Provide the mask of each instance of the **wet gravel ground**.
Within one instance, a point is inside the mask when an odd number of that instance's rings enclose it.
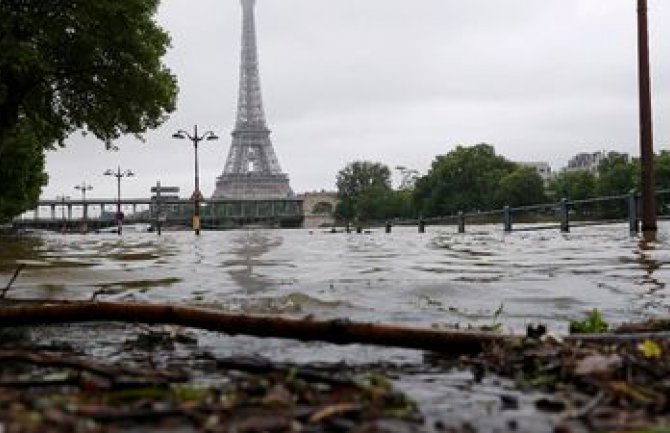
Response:
[[[341,361],[294,364],[218,350],[215,341],[226,341],[227,336],[175,327],[104,323],[2,330],[0,352],[0,422],[5,432],[200,431],[250,431],[521,432],[548,432],[552,433],[616,431],[670,432],[670,343],[662,340],[644,340],[606,345],[567,343],[545,336],[516,345],[497,345],[476,356],[452,358],[426,352],[418,363],[349,364]],[[62,360],[82,360],[104,367],[102,372],[62,363]],[[27,353],[39,358],[26,361]]]

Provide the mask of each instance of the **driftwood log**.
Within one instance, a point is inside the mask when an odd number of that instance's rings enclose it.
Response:
[[[173,305],[82,301],[78,302],[0,307],[0,327],[21,326],[44,324],[117,321],[131,323],[158,324],[169,324],[221,332],[231,335],[239,334],[260,337],[286,338],[304,341],[319,341],[340,344],[356,343],[426,350],[455,354],[478,353],[486,344],[514,338],[493,333],[458,331],[442,331],[424,328],[368,323],[357,323],[345,319],[325,320],[305,319],[271,316],[226,313],[217,310]]]
[[[0,306],[0,327],[87,322],[105,322],[114,321],[132,323],[176,325],[226,333],[232,335],[296,339],[303,341],[319,341],[338,344],[365,344],[425,350],[454,355],[478,353],[491,343],[520,342],[523,336],[496,333],[453,330],[441,330],[395,325],[353,322],[345,319],[323,320],[291,318],[285,317],[226,313],[217,310],[173,305],[105,302],[72,301],[74,302],[34,305]],[[564,337],[564,341],[581,341],[607,344],[651,338],[670,338],[670,331],[638,334],[584,334]]]

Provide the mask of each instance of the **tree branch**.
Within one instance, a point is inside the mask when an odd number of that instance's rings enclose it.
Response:
[[[232,335],[242,334],[259,337],[290,338],[305,341],[321,341],[339,344],[366,344],[428,350],[453,354],[478,353],[489,343],[507,341],[520,338],[491,333],[457,331],[449,332],[418,328],[368,323],[357,323],[342,319],[328,320],[316,320],[226,313],[208,309],[158,304],[143,304],[81,301],[66,304],[31,306],[0,307],[0,326],[20,326],[44,324],[113,321],[153,324],[171,324],[222,332]]]

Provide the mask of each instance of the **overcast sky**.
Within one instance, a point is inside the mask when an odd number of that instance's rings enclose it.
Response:
[[[336,172],[352,160],[370,160],[427,171],[435,155],[447,153],[458,144],[492,143],[500,154],[517,161],[548,161],[556,170],[578,151],[616,150],[638,155],[636,31],[636,0],[257,0],[256,13],[264,104],[276,153],[296,192],[334,188]],[[119,140],[119,152],[106,152],[102,143],[75,135],[69,141],[68,148],[48,154],[49,184],[42,193],[46,199],[63,193],[77,198],[73,185],[86,181],[95,187],[88,197],[115,196],[115,179],[102,176],[103,170],[119,166],[134,170],[138,176],[123,182],[123,196],[144,197],[155,183],[180,186],[185,197],[193,190],[193,147],[187,142],[170,139],[178,128],[192,128],[195,123],[220,134],[221,141],[201,144],[201,189],[206,196],[213,194],[216,177],[223,171],[236,111],[241,25],[240,0],[164,0],[157,19],[172,36],[172,48],[165,60],[179,80],[180,91],[177,110],[161,128],[148,134],[144,144],[131,137]],[[650,14],[656,150],[670,148],[670,9],[670,0],[650,0]]]

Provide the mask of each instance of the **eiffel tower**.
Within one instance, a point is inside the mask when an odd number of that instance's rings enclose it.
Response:
[[[239,90],[236,125],[232,133],[232,142],[222,176],[217,177],[216,188],[212,198],[217,199],[253,200],[293,198],[294,194],[290,187],[288,175],[282,172],[270,138],[270,131],[267,126],[262,100],[258,60],[254,12],[255,0],[241,0],[243,12],[243,27]]]

